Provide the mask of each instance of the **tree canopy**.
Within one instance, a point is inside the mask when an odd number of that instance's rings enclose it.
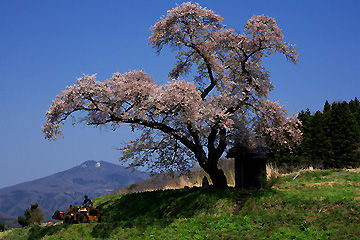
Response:
[[[268,95],[273,88],[269,73],[261,63],[263,57],[276,53],[281,53],[291,62],[297,64],[299,55],[293,45],[286,43],[280,29],[277,25],[275,19],[267,16],[254,16],[245,24],[244,33],[239,33],[233,29],[227,28],[222,22],[223,18],[209,9],[188,2],[177,6],[166,13],[151,29],[149,44],[159,52],[167,45],[177,52],[175,66],[169,73],[170,80],[165,85],[159,85],[143,70],[136,70],[125,73],[114,73],[112,77],[102,82],[96,80],[96,75],[84,75],[72,86],[68,87],[57,96],[46,114],[47,120],[43,127],[44,137],[52,141],[61,135],[60,125],[74,113],[80,111],[88,114],[83,119],[90,125],[111,125],[114,130],[122,123],[129,123],[133,129],[141,130],[141,134],[138,138],[122,148],[122,160],[128,162],[131,158],[130,167],[148,166],[151,171],[185,171],[196,162],[209,174],[214,186],[226,186],[226,177],[217,166],[219,158],[237,141],[251,134],[267,134],[274,141],[284,146],[300,143],[301,133],[298,128],[299,122],[296,117],[289,117],[285,109],[276,102],[268,101]],[[188,76],[193,78],[185,81]]]

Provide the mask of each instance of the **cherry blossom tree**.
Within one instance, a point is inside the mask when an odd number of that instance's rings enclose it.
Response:
[[[269,101],[268,96],[273,87],[269,74],[261,63],[263,57],[276,53],[282,53],[292,63],[297,64],[299,55],[292,45],[284,42],[284,38],[274,18],[254,15],[246,24],[243,33],[239,33],[233,29],[224,27],[221,16],[206,8],[188,2],[177,6],[160,19],[151,29],[152,33],[148,42],[160,53],[164,46],[169,46],[177,53],[175,66],[169,73],[169,81],[163,85],[159,85],[143,70],[139,71],[135,70],[122,74],[117,72],[110,78],[102,82],[96,80],[96,75],[84,75],[72,86],[68,87],[57,96],[46,114],[47,120],[43,127],[45,138],[54,140],[61,135],[60,126],[76,112],[85,112],[83,121],[90,125],[109,125],[115,130],[122,123],[130,124],[132,128],[141,131],[140,136],[123,147],[120,161],[129,162],[130,167],[148,166],[151,172],[187,171],[196,162],[209,174],[214,186],[219,187],[227,186],[226,178],[222,170],[218,168],[219,159],[235,142],[237,138],[252,135],[266,135],[279,144],[288,147],[300,143],[301,133],[298,128],[299,122],[295,116],[289,117],[285,109],[276,102]]]

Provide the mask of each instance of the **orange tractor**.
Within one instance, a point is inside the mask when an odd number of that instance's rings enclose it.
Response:
[[[70,205],[69,209],[64,212],[62,211],[57,210],[52,217],[52,219],[63,220],[63,223],[66,224],[87,223],[94,222],[100,222],[101,218],[99,210],[90,206],[86,205],[82,206],[74,206]]]

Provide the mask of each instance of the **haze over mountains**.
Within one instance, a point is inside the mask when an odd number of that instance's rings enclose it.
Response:
[[[38,203],[43,212],[47,218],[51,217],[55,210],[66,210],[70,204],[79,203],[83,201],[84,195],[88,195],[90,198],[94,198],[105,195],[113,190],[132,183],[149,178],[149,174],[138,171],[133,171],[122,166],[102,161],[94,161],[90,160],[68,170],[64,171],[39,179],[0,189],[0,214],[3,213],[16,217],[23,214],[25,209],[32,204]]]

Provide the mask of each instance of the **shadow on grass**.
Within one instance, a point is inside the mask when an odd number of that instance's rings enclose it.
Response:
[[[148,192],[135,193],[123,195],[117,198],[111,197],[105,202],[98,206],[102,215],[102,219],[105,224],[99,224],[96,228],[101,232],[102,228],[106,229],[116,227],[129,228],[133,227],[142,228],[146,227],[150,225],[165,226],[171,224],[175,219],[182,218],[191,218],[197,215],[209,215],[217,213],[222,210],[217,207],[219,199],[228,199],[229,206],[235,202],[236,196],[231,189],[209,189],[192,189],[187,192],[183,190],[163,190]]]
[[[113,230],[117,228],[115,224],[103,223],[99,223],[101,224],[97,224],[93,229],[90,235],[95,238],[99,238],[104,239],[109,238],[111,235]]]

